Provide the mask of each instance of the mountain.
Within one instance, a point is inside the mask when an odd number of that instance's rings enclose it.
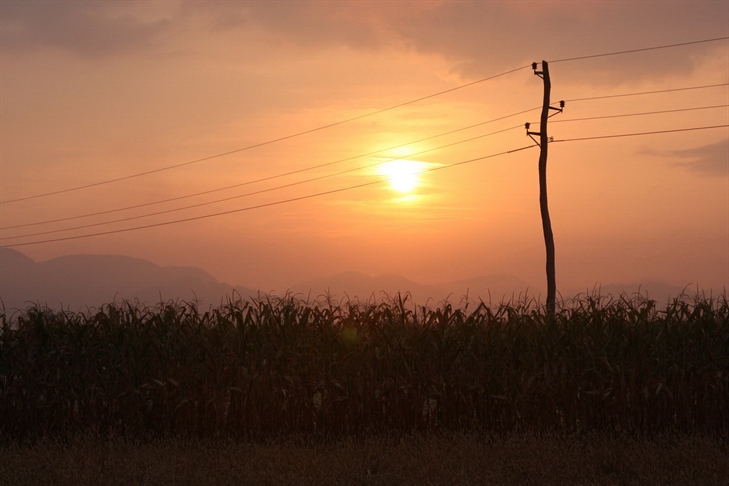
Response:
[[[122,256],[100,255],[69,255],[38,263],[16,250],[0,248],[0,304],[7,309],[23,309],[36,303],[57,310],[61,308],[73,311],[82,311],[105,304],[127,300],[151,306],[168,300],[195,302],[203,309],[223,303],[236,292],[243,299],[257,296],[258,292],[248,288],[221,283],[208,273],[198,268],[190,267],[162,267],[146,260]],[[419,305],[439,306],[445,301],[459,306],[467,295],[470,302],[482,301],[493,305],[535,297],[544,302],[544,294],[540,295],[528,283],[510,275],[490,275],[438,284],[423,285],[397,275],[382,275],[372,276],[357,272],[346,272],[332,276],[305,281],[292,286],[289,293],[304,301],[312,301],[328,296],[338,301],[354,300],[364,302],[377,302],[408,293],[412,301]],[[661,306],[683,293],[691,297],[697,292],[695,287],[680,287],[661,282],[647,280],[643,283],[607,284],[586,288],[560,288],[558,297],[567,302],[576,295],[633,296],[636,292],[655,301]]]
[[[161,301],[178,300],[197,302],[200,307],[217,306],[236,291],[243,298],[256,295],[256,291],[219,282],[211,275],[200,269],[192,267],[162,267],[146,260],[122,256],[102,255],[76,255],[64,256],[43,262],[36,262],[21,253],[4,247],[0,252],[0,298],[6,309],[23,309],[32,304],[45,305],[52,309],[62,308],[77,311],[123,300],[138,301],[143,305],[155,305]]]

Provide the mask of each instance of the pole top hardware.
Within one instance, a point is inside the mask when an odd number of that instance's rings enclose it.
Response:
[[[543,71],[537,71],[538,62],[533,62],[531,66],[534,71],[534,74],[538,76],[543,78]]]
[[[531,125],[530,121],[525,123],[526,134],[535,142],[537,146],[541,146],[538,140],[533,137],[535,136],[541,137],[541,132],[533,132],[529,131]]]
[[[550,110],[554,110],[556,111],[547,117],[551,117],[559,113],[562,113],[564,109],[565,105],[565,101],[561,100],[559,103],[559,107],[554,107],[550,106],[548,107]]]

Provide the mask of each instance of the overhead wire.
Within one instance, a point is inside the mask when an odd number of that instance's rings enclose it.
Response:
[[[386,177],[377,180],[301,196],[241,208],[185,218],[120,229],[81,235],[4,245],[0,245],[0,248],[16,247],[63,241],[73,240],[120,233],[163,226],[204,219],[274,206],[283,204],[346,191],[383,183],[389,181]],[[718,125],[643,132],[639,132],[552,140],[550,143],[568,142],[651,135],[723,128],[729,128],[729,124]],[[420,172],[425,173],[446,169],[517,152],[536,147],[538,145],[529,145],[489,155],[426,169]]]
[[[0,241],[39,236],[101,226],[186,210],[255,195],[304,184],[374,167],[380,164],[378,162],[320,176],[247,193],[191,205],[122,218],[59,229],[6,237],[0,237]],[[645,112],[586,117],[571,119],[563,119],[553,120],[552,123],[558,123],[650,115],[728,107],[729,104],[717,105]],[[409,158],[461,144],[519,128],[519,125],[414,153],[408,155]],[[48,222],[59,222],[115,212],[131,208],[121,208],[119,209],[53,220]],[[444,133],[448,134],[503,119],[534,110],[530,109],[506,116]],[[397,148],[408,144],[380,150],[342,160],[351,160]],[[39,222],[0,228],[4,230],[43,224]],[[204,194],[215,192],[225,189],[245,185],[251,182],[236,185],[204,192]],[[336,161],[318,165],[313,167],[327,166],[341,161]],[[131,207],[136,208],[153,204],[148,203]],[[445,134],[439,134],[426,139],[432,139]],[[178,199],[191,196],[182,196],[174,199]],[[278,176],[273,176],[265,179],[271,179]],[[539,121],[532,124],[538,125]],[[298,172],[308,169],[302,169]]]
[[[54,219],[1,227],[0,230],[14,229],[60,222],[113,213],[181,200],[231,189],[288,176],[345,162],[365,157],[444,136],[523,114],[540,108],[535,107],[460,128],[386,148],[350,157],[303,168],[236,184],[190,194],[113,209]],[[646,95],[689,90],[704,89],[725,86],[729,86],[729,83],[718,83],[718,84],[673,88],[659,90],[645,91],[570,99],[564,100],[570,103],[600,99]],[[728,105],[716,105],[704,107],[680,109],[596,117],[589,117],[565,120],[561,119],[551,121],[555,123],[562,123],[572,121],[582,121],[606,118],[614,118],[685,111],[723,107]],[[532,122],[538,125],[539,122]]]
[[[186,162],[118,178],[32,196],[28,196],[0,202],[2,204],[43,197],[121,181],[192,164],[220,157],[285,140],[309,133],[367,117],[460,89],[524,69],[530,66],[524,66],[509,71],[426,96],[337,122],[283,137],[242,148]],[[284,200],[206,215],[118,230],[17,244],[9,246],[21,246],[110,234],[201,219],[211,217],[286,203],[385,182],[387,179],[380,180]],[[729,125],[714,125],[716,126],[695,127],[679,129],[598,136],[555,140],[553,142],[565,142],[668,133],[729,127]],[[729,37],[718,38],[660,46],[554,60],[553,63],[570,61],[675,47],[729,39]],[[650,91],[635,93],[579,98],[565,101],[572,102],[611,98],[715,87],[729,85],[729,82],[711,85]],[[527,149],[534,146],[527,146],[500,153],[429,169],[422,172],[429,172]],[[637,116],[638,114],[608,116],[604,118],[622,116]],[[306,168],[291,172],[296,173],[312,169]],[[194,196],[190,195],[171,200]],[[708,109],[708,107],[702,107],[697,109]],[[674,111],[688,111],[688,109]],[[321,178],[334,176],[328,175]],[[302,182],[290,184],[295,185]]]
[[[678,129],[661,130],[644,132],[639,132],[616,134],[597,136],[581,137],[577,138],[557,139],[552,140],[552,143],[581,141],[603,139],[628,137],[648,135],[672,133],[723,128],[729,128],[729,124],[722,124],[718,125],[697,127],[690,127]]]
[[[218,158],[297,137],[361,119],[422,101],[507,75],[531,67],[526,65],[455,87],[360,115],[317,127],[263,142],[197,159],[124,176],[49,192],[0,201],[0,205],[51,196],[114,183],[190,165]],[[553,63],[567,62],[595,58],[671,48],[727,40],[729,36],[714,38],[642,48],[558,59],[549,61]]]
[[[609,115],[575,118],[550,120],[550,123],[562,123],[580,121],[588,121],[604,119],[622,118],[626,117],[643,116],[683,112],[705,110],[729,107],[729,104],[719,104],[721,105],[716,105],[697,107],[684,108],[678,109],[653,111],[622,114]],[[533,125],[540,125],[539,120],[534,122],[529,122]]]
[[[0,248],[16,247],[63,241],[74,240],[152,228],[192,221],[205,219],[284,204],[342,192],[388,182],[386,177],[377,180],[301,196],[230,210],[197,216],[133,227],[111,230],[83,235],[79,235],[6,245],[0,245]],[[535,147],[531,145],[523,147],[445,165],[426,169],[422,173],[432,172],[492,158]]]
[[[5,240],[17,239],[89,228],[101,226],[134,220],[176,212],[219,203],[251,196],[304,184],[375,167],[381,164],[378,162],[349,169],[304,180],[247,193],[181,207],[118,219],[65,228],[7,237],[0,237],[0,241]],[[401,158],[402,160],[468,142],[520,128],[523,125],[517,125],[511,127],[433,148],[410,154],[406,157]]]
[[[729,39],[729,36],[728,36],[686,42],[663,45],[634,49],[589,55],[558,59],[549,61],[552,64],[556,63],[581,60],[626,54],[656,50],[692,45],[720,41]]]
[[[682,91],[700,89],[704,89],[725,86],[729,86],[729,81],[724,83],[721,83],[689,87],[675,88],[657,90],[629,93],[609,95],[586,97],[581,98],[565,99],[564,102],[578,102],[592,100],[634,96]]]
[[[389,147],[345,158],[274,175],[195,193],[144,203],[102,211],[43,221],[0,227],[0,230],[14,229],[66,221],[107,214],[150,206],[199,196],[268,181],[317,169],[381,153],[456,133],[537,110],[540,107],[534,107],[510,114],[445,132]],[[485,136],[496,134],[501,132],[493,132]]]
[[[529,65],[512,69],[504,72],[431,94],[367,113],[292,134],[217,154],[163,167],[115,178],[44,193],[1,201],[0,205],[66,193],[118,182],[153,174],[194,164],[226,156],[279,142],[326,129],[358,120],[412,104],[491,80],[528,68]]]

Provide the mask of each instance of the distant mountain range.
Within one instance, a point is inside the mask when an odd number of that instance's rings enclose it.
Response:
[[[0,298],[5,309],[23,309],[36,303],[50,308],[82,311],[112,302],[137,301],[144,305],[152,305],[170,300],[196,302],[199,308],[217,307],[232,297],[246,299],[259,295],[258,290],[219,282],[216,278],[201,269],[193,267],[162,267],[146,260],[122,256],[104,255],[76,255],[64,256],[38,263],[14,249],[0,249]],[[336,275],[302,282],[291,286],[288,292],[303,300],[313,301],[328,296],[338,301],[355,300],[362,302],[377,302],[407,293],[412,301],[420,305],[438,306],[446,300],[455,305],[461,304],[466,296],[472,302],[498,303],[538,297],[528,283],[509,275],[484,276],[439,284],[423,285],[395,275],[371,276],[356,272],[347,272]],[[619,296],[622,292],[631,295],[638,291],[662,305],[670,298],[680,295],[684,288],[660,282],[649,281],[642,283],[609,284],[589,288],[560,290],[561,298],[568,299],[581,293]],[[697,289],[689,288],[685,290],[690,296]]]
[[[64,256],[38,263],[18,251],[0,248],[0,298],[6,309],[23,309],[35,303],[54,309],[64,308],[75,312],[107,303],[136,300],[145,305],[155,305],[161,301],[184,300],[197,302],[206,308],[210,305],[217,306],[236,291],[244,299],[257,293],[250,289],[220,283],[209,273],[195,267],[163,267],[142,259],[121,256],[103,255],[76,255]]]

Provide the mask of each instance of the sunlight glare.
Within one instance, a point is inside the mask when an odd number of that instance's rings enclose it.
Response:
[[[420,183],[419,175],[423,170],[426,164],[422,162],[400,159],[396,159],[381,163],[378,172],[388,178],[390,185],[392,189],[403,194],[412,192]]]

